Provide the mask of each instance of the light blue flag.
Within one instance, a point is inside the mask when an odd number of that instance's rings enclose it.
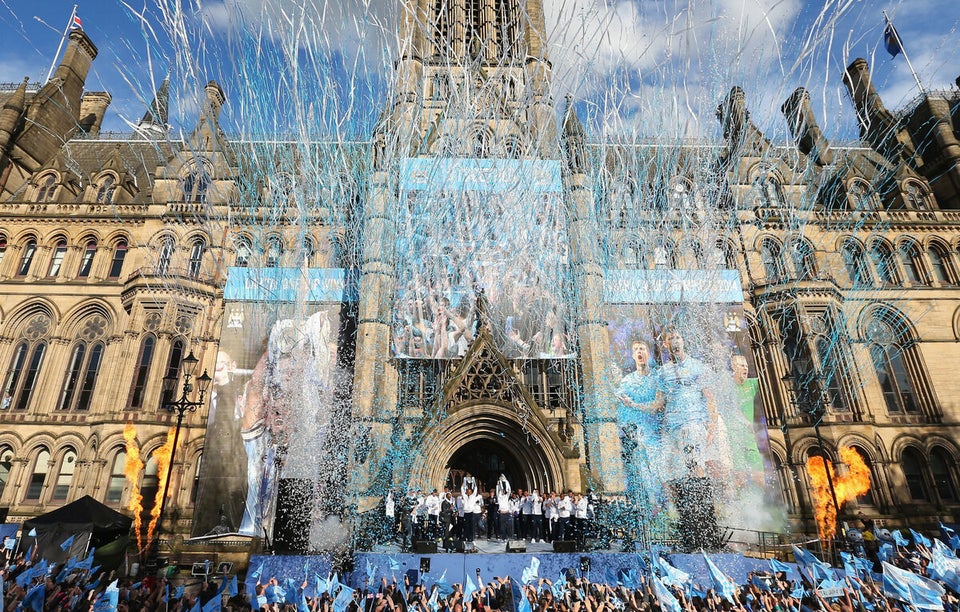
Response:
[[[933,544],[931,561],[927,568],[927,572],[931,577],[944,583],[947,587],[956,592],[960,589],[960,561],[949,548],[938,539],[935,539]]]
[[[701,549],[701,552],[706,562],[711,579],[713,588],[717,593],[726,599],[731,603],[734,603],[733,598],[735,587],[734,581],[723,573]]]
[[[801,582],[799,580],[790,595],[793,598],[798,599],[802,599],[806,592]]]
[[[623,572],[618,572],[618,577],[620,584],[629,589],[636,589],[640,587],[639,582],[638,573],[635,568],[629,568]]]
[[[174,598],[178,600],[182,598],[184,593],[185,587],[184,585],[179,585],[175,591]]]
[[[887,543],[883,543],[879,548],[877,553],[878,557],[881,561],[887,561],[892,557],[893,553],[893,545]]]
[[[805,549],[792,545],[793,550],[797,563],[799,569],[804,570],[808,572],[807,576],[811,583],[818,583],[824,580],[835,580],[834,573],[830,565],[820,560],[811,552]]]
[[[262,560],[255,570],[249,574],[249,578],[255,580],[259,582],[263,571],[265,562]]]
[[[689,574],[673,566],[663,557],[655,556],[655,564],[660,570],[664,583],[671,586],[681,587],[688,582],[690,578]]]
[[[530,559],[530,565],[522,570],[521,582],[525,585],[530,583],[538,579],[538,572],[540,564],[540,560],[535,556]]]
[[[94,612],[115,612],[117,608],[119,597],[118,581],[116,580],[110,583],[94,604],[93,609]]]
[[[221,610],[222,598],[221,594],[218,591],[208,602],[202,606],[202,612],[217,612]]]
[[[373,586],[375,583],[376,568],[372,563],[369,557],[366,560],[366,569],[367,581],[368,585]]]
[[[199,596],[195,598],[194,603],[192,607],[190,612],[202,612],[201,608],[201,604]]]
[[[681,607],[679,602],[673,594],[668,589],[658,576],[652,575],[650,576],[654,592],[660,607],[663,612],[681,612]]]
[[[566,582],[566,578],[562,572],[561,572],[557,579],[553,583],[551,586],[551,590],[553,595],[556,600],[563,600],[564,596],[564,590]]]
[[[894,530],[892,533],[896,546],[909,546],[909,542],[903,534],[902,534],[900,530]]]
[[[61,551],[66,551],[70,549],[74,542],[76,536],[72,535],[63,541],[60,545]]]
[[[237,596],[239,593],[238,584],[236,575],[232,575],[228,583],[227,590],[227,594],[231,597]]]
[[[525,591],[517,581],[511,579],[510,582],[513,596],[514,612],[531,612],[531,607],[530,602],[526,595]],[[537,563],[539,567],[539,561]]]
[[[850,553],[841,551],[840,554],[844,567],[844,571],[847,576],[858,577],[857,565],[854,559],[854,555]]]
[[[917,608],[931,610],[943,610],[942,598],[946,590],[937,582],[883,562],[883,590],[885,595],[907,602]]]
[[[473,594],[479,590],[469,574],[466,577],[464,585],[464,593],[463,602],[470,602]]]
[[[164,585],[164,593],[162,597],[162,601],[165,603],[169,603],[169,585],[168,583]]]
[[[819,584],[818,588],[822,591],[827,591],[835,589],[840,589],[841,591],[847,587],[846,582],[842,580],[824,580]],[[834,599],[840,595],[834,596],[832,595],[827,598],[830,599]]]
[[[32,610],[35,612],[43,612],[45,600],[45,587],[43,583],[34,586],[28,590],[26,595],[19,606],[23,610]],[[116,604],[114,604],[114,611],[116,608]],[[93,609],[96,610],[96,604]]]
[[[346,585],[340,585],[339,592],[333,602],[333,612],[344,612],[347,608],[352,600],[352,597],[354,590]]]
[[[771,591],[771,588],[766,581],[762,579],[758,576],[753,576],[751,579],[751,584],[752,584],[762,591]]]
[[[955,550],[951,547],[946,544],[938,538],[934,538],[931,549],[935,551],[940,551],[941,555],[948,558],[957,558]]]
[[[916,545],[921,545],[928,547],[928,548],[932,546],[931,540],[922,534],[911,528],[909,530],[911,534],[913,540]]]
[[[770,558],[770,563],[773,573],[786,573],[791,571],[791,566],[776,559]]]
[[[446,581],[446,571],[445,569],[440,578],[435,581],[434,584],[441,597],[445,597],[453,593],[453,589],[451,585]]]
[[[36,538],[37,536],[37,532],[36,528],[32,528],[28,533],[27,535],[30,537]]]

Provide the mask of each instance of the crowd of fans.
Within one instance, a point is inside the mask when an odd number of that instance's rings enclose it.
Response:
[[[371,584],[369,577],[359,589],[341,584],[335,576],[310,580],[260,576],[263,566],[253,571],[246,582],[255,586],[249,596],[235,575],[182,581],[179,576],[116,579],[114,575],[75,561],[64,564],[30,563],[21,555],[7,562],[2,572],[4,612],[31,610],[38,612],[153,612],[201,612],[259,610],[266,612],[580,612],[815,612],[889,612],[936,608],[929,603],[921,604],[893,595],[884,575],[874,572],[873,563],[863,556],[845,558],[846,576],[838,580],[823,581],[814,568],[798,559],[798,573],[772,561],[770,571],[750,573],[743,584],[735,585],[727,578],[687,576],[658,558],[645,560],[641,569],[593,577],[589,571],[569,570],[552,580],[525,569],[522,576],[498,576],[486,581],[478,574],[454,585],[425,575],[405,575]],[[938,552],[920,542],[906,546],[897,545],[884,561],[918,576],[927,576]],[[960,603],[953,583],[947,580],[938,601],[947,612],[960,612]],[[940,542],[933,546],[941,553],[948,548]],[[824,563],[813,561],[823,571]]]

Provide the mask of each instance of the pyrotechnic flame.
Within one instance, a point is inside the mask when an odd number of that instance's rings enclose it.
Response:
[[[157,460],[158,478],[158,487],[150,514],[151,517],[147,529],[147,543],[152,542],[154,533],[160,514],[163,504],[163,497],[166,486],[166,482],[169,474],[170,461],[172,454],[175,429],[171,428],[168,432],[167,440],[163,446],[154,451],[152,457]]]
[[[137,540],[138,551],[144,552],[141,529],[142,496],[138,485],[140,474],[144,467],[144,463],[140,457],[139,450],[135,443],[136,431],[132,423],[125,424],[123,435],[126,442],[126,459],[124,470],[126,481],[130,494],[127,507],[133,514],[133,525]]]
[[[865,494],[870,488],[870,470],[858,452],[851,448],[839,448],[841,461],[848,466],[847,473],[837,476],[831,461],[818,456],[807,459],[807,470],[813,486],[814,509],[820,538],[826,540],[832,539],[836,535],[837,511],[834,505],[827,473],[832,480],[837,502],[840,506],[847,502]]]

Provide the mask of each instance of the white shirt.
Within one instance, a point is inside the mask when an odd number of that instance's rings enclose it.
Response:
[[[440,512],[441,506],[441,501],[439,495],[429,494],[425,499],[426,510],[429,515],[434,516],[438,516]]]
[[[387,517],[391,518],[395,518],[395,502],[392,490],[387,494],[385,505],[385,513]]]
[[[480,514],[483,508],[482,498],[479,494],[473,493],[475,494],[467,494],[462,496],[463,510],[465,514],[470,513]]]
[[[531,501],[531,514],[536,515],[542,515],[542,509],[543,501],[537,493],[533,492],[529,497]]]
[[[549,498],[544,501],[543,507],[546,517],[550,520],[554,520],[559,517],[558,500],[554,498]]]
[[[587,519],[588,513],[588,501],[586,498],[582,498],[576,503],[575,510],[575,517],[578,519]]]
[[[562,497],[557,505],[560,518],[569,518],[573,510],[573,504],[569,497],[565,496]]]
[[[531,495],[527,495],[522,498],[520,506],[520,510],[521,514],[528,515],[532,513],[533,499]]]

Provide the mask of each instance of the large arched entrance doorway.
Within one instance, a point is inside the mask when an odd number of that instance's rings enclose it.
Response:
[[[516,454],[499,442],[491,439],[479,439],[468,443],[456,450],[448,462],[449,474],[446,484],[455,490],[460,488],[463,475],[468,473],[474,475],[482,491],[490,491],[501,474],[505,475],[514,489],[530,489],[525,477],[521,460],[517,458]]]
[[[461,475],[457,470],[474,475],[485,489],[494,483],[501,472],[509,477],[513,488],[536,489],[542,492],[561,489],[565,483],[567,462],[562,452],[541,421],[531,418],[522,420],[515,407],[486,403],[458,407],[448,417],[425,433],[419,459],[412,473],[412,484],[426,490],[445,486],[453,473],[457,487]]]

